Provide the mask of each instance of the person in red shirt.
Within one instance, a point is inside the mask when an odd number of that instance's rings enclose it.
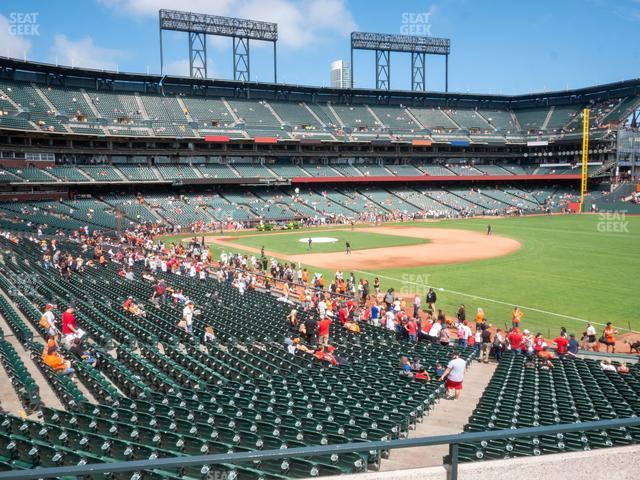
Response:
[[[328,345],[329,341],[330,326],[332,322],[328,317],[322,317],[319,321],[317,325],[318,329],[318,341],[320,346],[324,346]],[[342,323],[342,318],[341,321]]]
[[[129,310],[133,304],[133,297],[131,296],[129,296],[125,301],[123,304],[123,308],[128,311],[130,311]]]
[[[62,334],[65,335],[76,333],[76,325],[75,310],[73,306],[70,306],[62,315]]]
[[[515,354],[519,354],[522,352],[523,342],[523,337],[518,328],[514,326],[508,336],[509,343],[511,346],[511,351]]]
[[[533,348],[535,353],[538,354],[541,352],[546,345],[543,337],[541,333],[537,333],[533,340]]]
[[[348,321],[349,313],[349,309],[345,306],[343,306],[339,311],[339,319],[342,326]]]
[[[409,337],[409,341],[414,342],[418,341],[417,340],[417,327],[416,323],[413,319],[409,319],[405,325],[405,328],[407,332]]]
[[[314,354],[315,357],[319,360],[328,362],[332,365],[330,366],[335,366],[337,365],[337,361],[333,355],[333,354],[327,351],[325,351],[325,347],[321,346]]]
[[[554,340],[557,350],[557,354],[560,356],[566,355],[569,342],[565,335],[561,335],[555,339]]]
[[[415,374],[414,379],[418,380],[422,380],[431,381],[431,378],[429,374],[426,369],[426,368],[423,367]]]

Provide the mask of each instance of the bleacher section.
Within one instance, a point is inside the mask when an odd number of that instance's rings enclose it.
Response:
[[[481,399],[465,427],[465,431],[481,431],[538,426],[635,416],[640,413],[638,366],[634,365],[630,373],[605,372],[596,360],[563,358],[553,360],[553,369],[540,368],[537,358],[529,368],[524,355],[514,355],[509,352],[500,363]],[[640,429],[636,427],[614,430],[570,433],[511,440],[490,441],[479,444],[460,445],[460,457],[462,461],[484,460],[564,452],[589,450],[593,448],[627,445],[640,440]]]

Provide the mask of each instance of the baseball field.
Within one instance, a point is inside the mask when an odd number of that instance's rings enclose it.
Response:
[[[640,296],[638,292],[640,269],[640,217],[589,215],[569,215],[452,220],[434,222],[417,222],[378,226],[314,228],[289,232],[266,232],[244,231],[206,237],[214,254],[219,255],[222,250],[258,255],[262,247],[267,255],[286,261],[299,262],[310,271],[322,273],[332,279],[337,269],[355,274],[356,278],[380,278],[383,289],[392,288],[410,303],[415,293],[423,295],[430,286],[436,289],[439,307],[452,316],[460,303],[465,304],[468,318],[473,318],[476,308],[482,307],[490,323],[501,328],[510,325],[512,305],[519,305],[524,312],[523,327],[554,337],[562,326],[579,334],[587,322],[592,322],[599,329],[610,320],[621,332],[640,331]],[[190,235],[164,237],[166,242],[188,239]],[[352,245],[352,254],[346,254],[345,242]],[[488,223],[492,228],[492,235],[487,234]],[[308,244],[307,237],[312,237],[311,250]]]

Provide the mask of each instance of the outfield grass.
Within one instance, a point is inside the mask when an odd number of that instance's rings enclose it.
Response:
[[[258,249],[264,246],[265,250],[287,255],[313,253],[332,253],[345,251],[345,242],[349,242],[353,250],[371,249],[398,246],[403,246],[427,243],[429,240],[411,237],[382,234],[359,230],[334,230],[324,232],[320,231],[316,232],[311,231],[274,235],[244,236],[232,241],[237,244]],[[311,251],[306,241],[301,241],[309,237],[313,238],[324,237],[334,238],[338,241],[331,243],[312,243]]]
[[[373,268],[365,272],[356,272],[356,277],[380,277],[384,288],[392,287],[402,295],[409,297],[417,292],[423,294],[429,285],[440,288],[438,306],[444,308],[447,314],[453,315],[459,303],[465,303],[470,319],[478,306],[483,307],[490,322],[500,327],[510,324],[512,305],[520,305],[526,313],[522,323],[525,328],[548,335],[556,335],[561,325],[579,333],[584,327],[584,320],[600,324],[610,321],[620,329],[640,330],[640,298],[637,279],[640,274],[640,217],[603,221],[599,216],[582,215],[576,216],[530,217],[491,219],[494,233],[514,238],[522,244],[522,249],[506,256],[460,264],[440,265],[412,268],[377,270]],[[426,228],[452,228],[486,232],[487,218],[413,224]],[[331,278],[336,272],[311,268]],[[625,227],[613,222],[627,222],[626,231],[615,232]],[[212,249],[217,256],[221,250],[215,245]],[[335,236],[336,232],[313,235]],[[364,234],[367,229],[363,228],[355,231]],[[301,231],[293,235],[305,236]]]

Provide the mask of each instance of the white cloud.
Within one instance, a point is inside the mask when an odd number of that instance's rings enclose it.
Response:
[[[302,48],[309,45],[321,43],[323,36],[346,36],[358,27],[346,5],[346,0],[235,0],[182,0],[177,6],[175,0],[98,0],[104,5],[120,13],[143,17],[157,17],[159,8],[173,9],[178,8],[184,11],[268,21],[278,23],[279,37],[278,45],[293,48]],[[263,42],[256,42],[256,47]]]
[[[22,59],[26,56],[28,58],[32,45],[28,37],[12,33],[12,26],[6,16],[0,15],[0,55],[10,57],[18,58]]]
[[[61,65],[98,69],[111,70],[117,70],[117,61],[122,58],[127,56],[126,52],[115,49],[104,48],[95,44],[92,38],[87,36],[81,39],[75,41],[70,39],[64,34],[56,34],[50,52],[51,61],[56,62]]]
[[[183,59],[166,63],[164,66],[164,73],[168,75],[182,76],[189,77],[190,73],[189,66],[189,59]]]

